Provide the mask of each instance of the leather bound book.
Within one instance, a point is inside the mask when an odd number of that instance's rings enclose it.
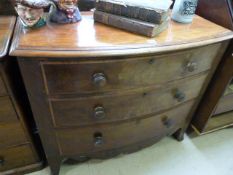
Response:
[[[163,31],[168,27],[168,18],[161,24],[155,24],[142,21],[134,19],[132,19],[120,16],[107,13],[99,11],[96,10],[94,13],[94,20],[101,23],[122,29],[138,34],[150,37],[153,37],[157,35]]]
[[[172,2],[169,0],[162,1],[158,0],[153,1],[149,0],[140,1],[134,0],[97,0],[96,5],[96,10],[125,17],[137,19],[148,22],[156,24],[160,24],[167,19],[170,6]]]

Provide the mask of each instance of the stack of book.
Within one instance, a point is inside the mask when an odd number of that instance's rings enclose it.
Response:
[[[96,5],[96,9],[94,12],[94,20],[101,23],[126,30],[135,33],[143,35],[150,37],[153,37],[165,30],[168,26],[169,20],[169,9],[172,2],[171,0],[97,0]]]

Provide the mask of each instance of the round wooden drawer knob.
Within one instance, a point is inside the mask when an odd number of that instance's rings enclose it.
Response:
[[[95,107],[94,112],[94,118],[98,119],[102,119],[106,117],[104,107],[100,106],[96,106],[98,107]]]
[[[3,166],[5,161],[3,157],[0,157],[0,167]]]
[[[162,121],[165,127],[166,126],[167,128],[171,128],[174,124],[172,119],[170,119],[166,116],[164,117],[163,117]]]
[[[176,91],[174,96],[175,100],[176,98],[178,102],[180,102],[184,101],[186,97],[185,93],[181,92],[183,91],[177,90]]]
[[[96,146],[100,146],[104,143],[102,133],[95,133],[94,136],[94,145]]]
[[[106,76],[105,77],[104,73],[97,73],[93,75],[93,82],[96,87],[102,87],[106,85],[107,81]]]
[[[185,67],[185,69],[189,72],[194,72],[197,68],[197,63],[193,61],[191,61],[187,63]]]

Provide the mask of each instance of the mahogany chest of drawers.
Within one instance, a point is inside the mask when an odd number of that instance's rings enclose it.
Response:
[[[9,43],[14,27],[16,19],[15,17],[0,16],[0,21],[0,174],[3,175],[15,174],[19,174],[27,172],[38,169],[42,167],[41,161],[34,146],[26,118],[25,108],[23,104],[24,100],[20,98],[22,94],[19,94],[20,84],[15,83],[14,77],[19,77],[14,74],[19,74],[16,69],[10,58],[6,56],[8,49]]]
[[[86,157],[104,158],[119,154],[132,152],[154,143],[168,135],[175,135],[178,140],[182,140],[185,131],[191,119],[193,113],[228,43],[233,36],[232,32],[197,16],[191,25],[182,25],[171,21],[168,30],[153,39],[140,36],[93,22],[92,13],[83,13],[83,19],[80,23],[65,25],[48,24],[44,27],[36,30],[26,31],[18,21],[10,53],[17,57],[35,118],[51,170],[54,175],[58,175],[61,161],[65,158],[79,159]]]

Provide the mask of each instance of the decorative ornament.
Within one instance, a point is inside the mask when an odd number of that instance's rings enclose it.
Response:
[[[53,22],[63,24],[69,23],[73,23],[77,22],[81,20],[81,15],[79,10],[77,6],[77,4],[78,0],[52,0],[52,1],[54,4],[52,11],[50,15],[50,20]]]
[[[14,3],[15,9],[18,14],[20,19],[24,26],[24,27],[31,28],[38,28],[43,26],[46,24],[46,20],[45,9],[49,7],[50,6],[50,2],[47,0],[14,0]]]

